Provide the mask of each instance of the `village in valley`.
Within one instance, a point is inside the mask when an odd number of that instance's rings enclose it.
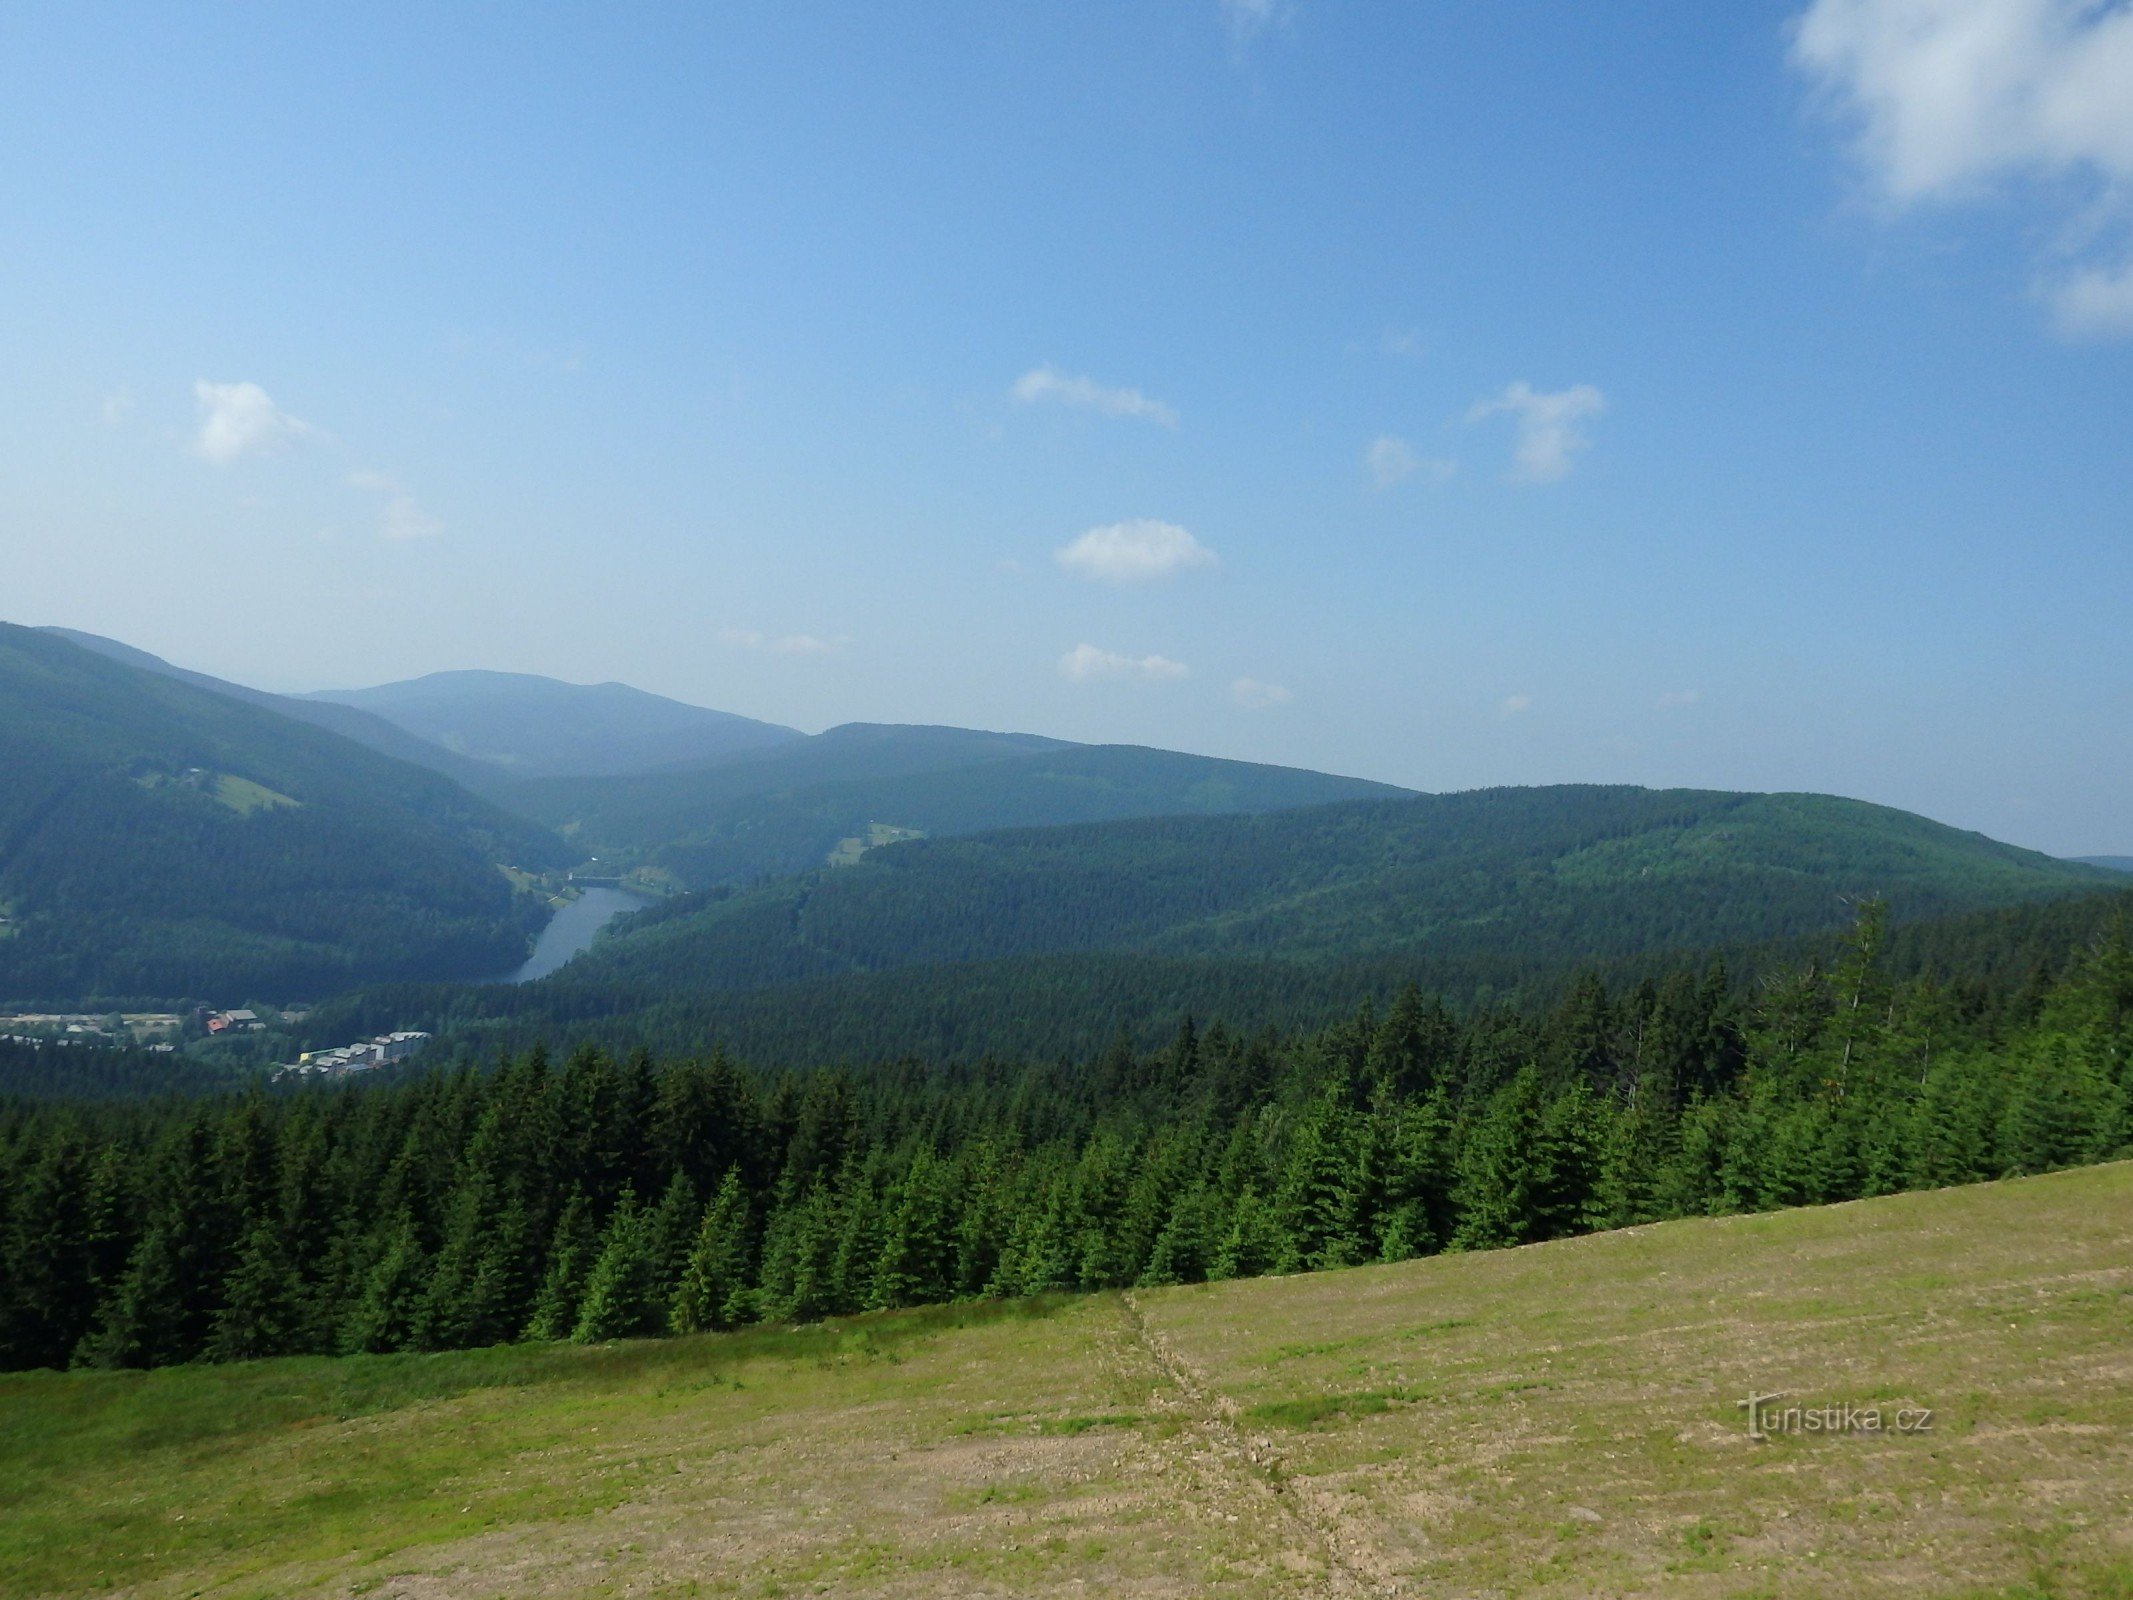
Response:
[[[282,1036],[308,1019],[308,1007],[263,1011],[249,1006],[218,1010],[200,1006],[184,1012],[47,1012],[0,1015],[0,1043],[48,1047],[126,1047],[166,1055],[268,1035]],[[432,1039],[427,1031],[398,1030],[336,1047],[300,1051],[292,1062],[255,1057],[270,1066],[274,1079],[339,1077],[406,1061]],[[275,1040],[263,1036],[255,1047],[272,1053]]]
[[[295,1063],[277,1066],[274,1078],[337,1077],[390,1065],[406,1060],[431,1039],[431,1033],[405,1029],[344,1046],[303,1052]]]

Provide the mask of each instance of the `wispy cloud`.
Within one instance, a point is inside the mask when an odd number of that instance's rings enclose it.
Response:
[[[1506,719],[1524,714],[1532,708],[1534,701],[1530,695],[1522,694],[1514,694],[1505,697],[1498,704],[1499,715]]]
[[[1692,689],[1663,692],[1659,697],[1657,703],[1660,708],[1667,709],[1682,708],[1695,705],[1700,702],[1701,696],[1700,691]]]
[[[823,656],[839,652],[849,641],[841,636],[835,639],[808,634],[767,635],[754,629],[720,629],[719,639],[729,647],[788,656]]]
[[[137,401],[129,388],[121,387],[105,395],[100,404],[99,412],[102,422],[107,426],[118,426],[133,410]]]
[[[1262,34],[1271,27],[1288,22],[1292,10],[1289,0],[1218,0],[1233,52],[1241,54]]]
[[[227,465],[245,456],[275,452],[316,433],[316,428],[278,407],[258,383],[246,381],[223,383],[200,379],[193,387],[200,410],[200,426],[194,445],[197,454],[215,465]]]
[[[348,474],[346,481],[349,488],[385,497],[379,513],[378,530],[380,536],[395,543],[439,537],[444,531],[444,524],[421,507],[401,482],[392,475],[371,469],[358,469]]]
[[[1381,331],[1380,348],[1385,355],[1410,359],[1420,358],[1425,352],[1426,346],[1420,329],[1411,327],[1388,327]]]
[[[1365,461],[1376,486],[1381,489],[1387,488],[1413,474],[1417,466],[1417,460],[1410,446],[1403,440],[1395,436],[1383,435],[1374,440],[1366,452]]]
[[[1173,408],[1130,387],[1117,387],[1100,384],[1086,376],[1070,376],[1047,364],[1021,375],[1011,390],[1016,399],[1026,405],[1048,401],[1109,416],[1139,419],[1174,428],[1179,420]]]
[[[1095,580],[1124,585],[1161,581],[1189,569],[1217,566],[1217,555],[1180,525],[1152,519],[1138,519],[1090,529],[1054,553],[1055,561],[1063,568]]]
[[[1238,677],[1230,686],[1231,697],[1236,703],[1249,709],[1260,710],[1291,703],[1295,698],[1292,692],[1283,686],[1246,677]]]
[[[1076,681],[1120,678],[1150,681],[1176,680],[1189,676],[1189,670],[1184,664],[1157,654],[1134,657],[1102,649],[1083,642],[1060,658],[1057,668],[1064,677]]]
[[[2054,263],[2040,266],[2038,290],[2068,334],[2133,335],[2133,114],[2133,7],[2096,0],[1814,0],[1795,24],[1793,59],[1855,127],[1855,153],[1872,187],[1892,206],[1974,200],[1999,183],[2030,181],[2063,210],[2066,229]]]
[[[1499,396],[1475,403],[1468,415],[1469,423],[1506,413],[1514,418],[1517,433],[1513,476],[1516,480],[1537,483],[1558,481],[1570,472],[1574,455],[1591,444],[1577,424],[1605,413],[1606,401],[1600,390],[1588,383],[1553,392],[1538,391],[1525,381],[1510,383]]]
[[[1365,453],[1365,463],[1377,488],[1382,490],[1419,473],[1428,483],[1444,483],[1456,474],[1458,463],[1451,459],[1418,457],[1406,441],[1396,436],[1382,435],[1373,441]]]

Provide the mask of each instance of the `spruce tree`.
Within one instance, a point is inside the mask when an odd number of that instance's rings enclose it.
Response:
[[[669,1328],[677,1334],[732,1328],[745,1317],[751,1249],[751,1208],[737,1170],[729,1167],[703,1216],[670,1307]]]
[[[646,1245],[650,1263],[653,1324],[664,1327],[704,1212],[695,1187],[685,1171],[676,1168],[663,1192],[660,1202],[646,1217]]]
[[[417,1317],[429,1280],[429,1262],[413,1220],[403,1208],[387,1234],[383,1248],[363,1278],[361,1290],[342,1330],[340,1348],[351,1353],[380,1353],[409,1347],[414,1341]]]
[[[302,1321],[303,1282],[288,1254],[279,1217],[263,1216],[248,1231],[235,1268],[223,1289],[222,1298],[204,1354],[210,1361],[239,1361],[287,1353]]]
[[[1200,1282],[1208,1276],[1218,1243],[1214,1235],[1218,1212],[1217,1196],[1202,1182],[1179,1192],[1150,1250],[1138,1283],[1147,1286]]]
[[[582,1189],[574,1188],[557,1220],[548,1251],[544,1276],[524,1335],[530,1339],[559,1340],[570,1337],[577,1324],[585,1283],[600,1247],[590,1201]]]
[[[952,1263],[951,1206],[941,1165],[930,1150],[920,1149],[895,1190],[888,1222],[876,1259],[867,1304],[872,1309],[887,1309],[939,1302],[951,1296],[950,1272]]]
[[[1232,1203],[1228,1222],[1209,1268],[1208,1277],[1215,1280],[1257,1277],[1272,1269],[1283,1242],[1272,1210],[1253,1187],[1247,1186]]]
[[[632,1187],[626,1184],[602,1238],[600,1250],[587,1277],[571,1337],[579,1344],[641,1335],[657,1330],[660,1320],[656,1257],[651,1215],[640,1210]]]
[[[1541,1136],[1542,1103],[1538,1074],[1528,1067],[1492,1096],[1478,1122],[1471,1128],[1460,1151],[1456,1195],[1459,1219],[1451,1242],[1455,1249],[1477,1249],[1520,1244],[1535,1236],[1543,1200],[1552,1176],[1543,1166],[1546,1153]]]

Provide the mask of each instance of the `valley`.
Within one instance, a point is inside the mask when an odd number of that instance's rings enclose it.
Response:
[[[557,910],[540,932],[525,963],[499,981],[516,984],[548,976],[589,949],[601,931],[618,918],[656,903],[651,897],[617,887],[591,886]]]
[[[86,7],[22,0],[0,18],[4,471],[0,482],[0,1600],[2133,1600],[2133,0],[1773,0],[1768,5],[1112,4]]]

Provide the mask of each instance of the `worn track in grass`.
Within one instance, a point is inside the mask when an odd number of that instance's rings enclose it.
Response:
[[[1252,1282],[885,1316],[818,1328],[590,1348],[548,1347],[120,1374],[0,1374],[0,1595],[396,1597],[1127,1595],[1161,1597],[1584,1595],[2126,1600],[2133,1587],[2133,1164],[1784,1214],[1670,1224],[1519,1250]],[[1752,1390],[1857,1406],[1932,1408],[1931,1432],[1747,1437],[1737,1400]]]

